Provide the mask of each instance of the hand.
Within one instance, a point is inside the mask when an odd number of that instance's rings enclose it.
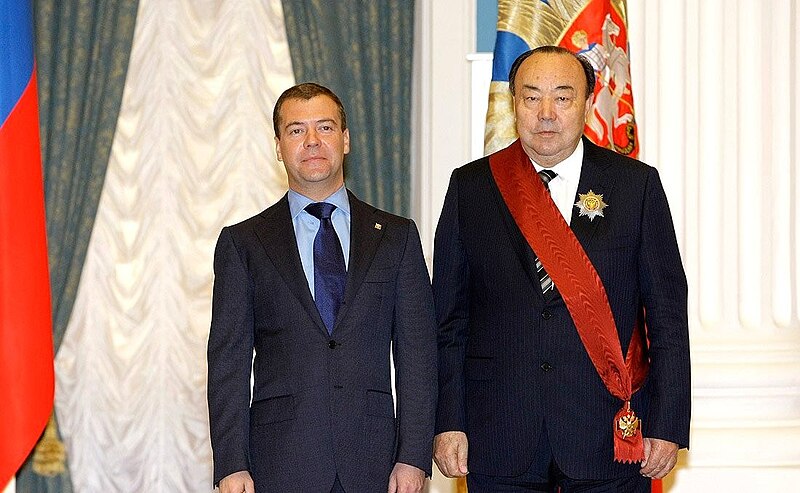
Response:
[[[255,493],[254,483],[248,471],[239,471],[224,477],[219,483],[219,493]]]
[[[399,462],[395,464],[389,479],[388,493],[421,493],[425,482],[425,472],[417,467],[407,464]]]
[[[451,478],[456,477],[462,477],[468,474],[467,464],[468,450],[468,441],[465,433],[458,431],[448,431],[436,435],[434,439],[434,459],[440,471],[446,476]]]
[[[673,469],[677,462],[677,457],[678,445],[669,441],[653,438],[648,438],[644,437],[644,452],[645,458],[641,464],[640,473],[644,476],[656,479],[660,479],[664,477]]]

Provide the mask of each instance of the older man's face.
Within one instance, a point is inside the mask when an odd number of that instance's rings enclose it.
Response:
[[[526,59],[520,66],[515,79],[514,105],[517,130],[524,150],[535,162],[545,167],[552,167],[567,158],[575,149],[583,133],[585,123],[591,109],[591,96],[586,98],[586,78],[581,65],[573,56],[563,54],[537,53]]]

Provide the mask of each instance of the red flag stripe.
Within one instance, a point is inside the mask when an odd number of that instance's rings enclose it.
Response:
[[[30,452],[45,426],[53,406],[54,382],[50,292],[47,258],[43,180],[39,143],[35,69],[22,95],[0,130],[0,410],[0,486],[5,485],[16,472]]]

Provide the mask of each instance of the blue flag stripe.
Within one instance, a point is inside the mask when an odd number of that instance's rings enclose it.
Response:
[[[33,25],[31,5],[30,0],[0,0],[0,12],[2,16],[0,23],[0,75],[0,127],[5,122],[28,84],[33,74],[34,61],[33,40]]]
[[[498,31],[495,46],[494,53],[492,77],[492,81],[507,82],[510,69],[515,59],[521,54],[530,49],[527,43],[520,37],[512,32],[504,31]]]

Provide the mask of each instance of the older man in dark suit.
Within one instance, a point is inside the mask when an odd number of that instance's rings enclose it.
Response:
[[[273,114],[278,157],[286,167],[290,191],[281,200],[257,216],[222,230],[216,249],[212,323],[208,346],[208,398],[215,480],[222,493],[319,492],[420,492],[430,471],[436,392],[436,333],[431,288],[416,227],[412,221],[384,212],[359,200],[343,186],[343,158],[350,150],[345,111],[338,97],[322,85],[306,83],[288,89],[278,100]],[[397,400],[396,415],[391,383],[390,354],[394,361]],[[251,399],[251,361],[254,380]]]
[[[593,69],[586,61],[559,47],[542,47],[519,56],[511,69],[510,82],[519,139],[507,148],[454,171],[436,234],[434,260],[434,296],[439,326],[439,395],[435,444],[435,462],[447,476],[467,476],[470,493],[531,491],[592,492],[649,492],[651,478],[661,478],[674,467],[678,448],[688,446],[690,406],[687,287],[667,201],[656,169],[596,146],[582,137],[595,83]]]

